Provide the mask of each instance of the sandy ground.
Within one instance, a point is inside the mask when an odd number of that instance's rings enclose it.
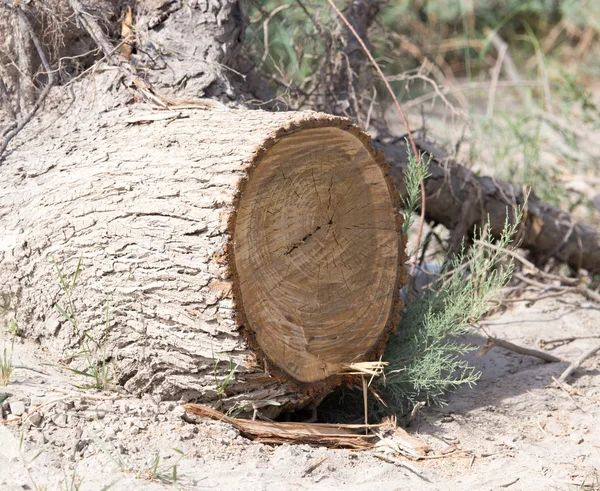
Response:
[[[474,354],[471,359],[483,372],[477,387],[461,389],[450,397],[448,407],[424,409],[408,431],[440,451],[455,446],[458,450],[444,458],[410,461],[398,454],[396,464],[384,462],[375,456],[381,449],[363,451],[335,450],[299,445],[272,446],[250,442],[226,424],[209,421],[193,424],[183,420],[183,408],[178,403],[123,397],[109,393],[99,394],[74,388],[83,380],[60,366],[31,341],[17,341],[13,362],[17,367],[8,387],[0,389],[8,396],[2,404],[5,421],[23,410],[31,412],[25,423],[0,423],[0,490],[47,489],[117,490],[178,488],[188,489],[269,490],[309,489],[388,490],[402,489],[497,490],[600,489],[600,356],[590,357],[568,382],[574,387],[571,395],[553,386],[552,377],[557,377],[581,353],[600,342],[600,307],[575,296],[542,300],[528,307],[522,302],[511,304],[511,309],[486,320],[483,327],[487,332],[520,345],[539,348],[541,341],[569,337],[579,338],[554,347],[551,352],[566,361],[552,364],[495,347],[482,358]],[[474,333],[469,340],[479,345],[485,344],[485,336]],[[325,457],[326,461],[305,477],[305,469]],[[34,407],[60,399],[58,403],[48,404],[33,412]],[[176,484],[173,480],[173,466],[177,471]]]

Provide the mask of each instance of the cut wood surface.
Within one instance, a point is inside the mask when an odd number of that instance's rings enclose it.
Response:
[[[82,266],[74,296],[79,326],[97,340],[108,339],[109,353],[116,361],[119,382],[130,392],[215,403],[223,399],[225,406],[270,406],[275,413],[286,405],[299,406],[319,398],[344,379],[341,375],[353,363],[377,359],[399,317],[399,290],[404,281],[404,248],[397,196],[380,153],[372,149],[367,136],[344,119],[317,113],[278,113],[225,109],[187,111],[185,118],[131,125],[132,118],[144,122],[149,109],[121,107],[112,95],[95,94],[90,90],[75,117],[55,119],[48,110],[22,132],[0,169],[0,277],[5,321],[14,316],[22,333],[38,340],[59,358],[77,365],[80,337],[54,306],[64,300],[53,258],[67,277],[72,275],[81,256]],[[108,336],[104,311],[109,304]],[[115,74],[101,74],[107,81]]]
[[[336,118],[315,115],[298,125],[307,129],[280,138],[272,147],[262,150],[243,190],[234,224],[235,271],[233,285],[240,303],[241,323],[250,330],[261,349],[275,365],[297,381],[307,383],[318,381],[339,373],[351,362],[364,360],[367,353],[381,352],[387,335],[397,319],[399,264],[401,244],[399,218],[394,193],[380,166],[382,156],[369,150],[359,132]]]

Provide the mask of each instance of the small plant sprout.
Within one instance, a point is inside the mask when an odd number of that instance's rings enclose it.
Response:
[[[222,410],[223,403],[222,399],[226,389],[234,377],[235,372],[237,369],[238,365],[233,366],[233,361],[230,355],[229,360],[229,372],[225,378],[219,383],[217,371],[219,360],[215,358],[213,353],[214,364],[213,373],[217,394],[219,401],[219,405]]]
[[[181,477],[178,472],[178,465],[180,460],[185,455],[183,451],[176,448],[171,449],[179,455],[174,464],[165,464],[161,465],[161,458],[159,454],[157,454],[145,464],[142,470],[137,475],[138,479],[143,479],[151,481],[156,480],[166,484],[170,484],[177,487],[178,479]]]
[[[66,310],[58,304],[56,304],[56,308],[66,320],[70,322],[73,328],[77,334],[80,334],[76,315],[75,314],[75,309],[72,297],[74,292],[81,268],[82,256],[80,256],[72,281],[67,284],[61,269],[53,256],[52,259],[56,268],[62,289],[67,301]]]
[[[429,166],[432,158],[431,154],[427,160],[420,158],[421,165],[418,165],[416,158],[412,151],[408,142],[406,141],[408,158],[408,165],[404,177],[404,181],[406,188],[406,198],[402,198],[403,206],[404,204],[402,213],[404,220],[402,232],[407,234],[414,220],[414,218],[421,201],[421,195],[420,186],[423,181],[430,177]]]
[[[74,471],[70,476],[64,475],[64,483],[61,489],[65,491],[79,491],[83,483],[83,478],[77,475],[78,474]]]
[[[2,354],[0,352],[0,385],[7,386],[9,382],[12,373],[14,369],[12,362],[15,341],[17,330],[17,326],[14,320],[11,323],[10,334],[11,332],[11,341],[10,352],[7,348],[5,343]]]
[[[114,359],[109,355],[108,344],[110,324],[110,304],[107,299],[104,315],[105,319],[105,327],[104,331],[99,339],[95,338],[86,330],[80,328],[73,299],[73,295],[81,269],[82,257],[80,257],[72,280],[68,282],[57,262],[53,259],[66,300],[66,304],[63,308],[60,304],[56,304],[56,308],[66,321],[70,323],[74,330],[81,338],[80,352],[74,357],[83,360],[84,369],[69,368],[72,372],[90,378],[90,383],[75,386],[80,389],[93,389],[100,390],[115,389],[117,369]]]

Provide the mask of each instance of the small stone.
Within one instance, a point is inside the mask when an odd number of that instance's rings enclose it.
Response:
[[[572,433],[570,436],[571,440],[575,442],[576,444],[580,444],[584,442],[584,438],[582,434],[580,433]]]
[[[103,401],[102,403],[98,405],[96,409],[105,413],[110,413],[114,411],[114,409],[112,401]]]
[[[74,406],[73,406],[76,411],[83,411],[87,410],[89,406],[88,402],[81,400],[75,400],[74,402]]]
[[[31,406],[34,407],[40,406],[40,405],[44,403],[48,400],[46,397],[42,396],[35,396],[35,395],[31,397]]]
[[[24,414],[25,410],[25,405],[23,401],[11,401],[9,404],[11,414],[15,416],[20,416]]]
[[[59,413],[52,417],[52,422],[57,426],[62,428],[67,426],[67,418],[66,414],[62,413]]]
[[[183,406],[177,405],[179,406],[174,407],[172,411],[172,414],[176,417],[183,417],[184,413],[185,415],[185,410]]]
[[[43,417],[41,413],[39,411],[29,415],[28,420],[31,424],[37,427],[40,427],[43,421]]]
[[[112,441],[115,440],[116,436],[116,431],[112,428],[108,427],[105,432],[105,436],[108,441]]]
[[[39,430],[32,432],[31,437],[32,441],[37,444],[40,445],[46,443],[48,441],[44,434],[40,431]]]
[[[81,439],[82,440],[78,440],[74,448],[75,452],[83,452],[88,446],[90,442],[89,440]]]
[[[56,409],[59,411],[65,412],[70,410],[74,408],[74,401],[70,401],[66,402],[64,401],[62,402],[61,402],[56,405]]]
[[[146,430],[147,428],[147,424],[145,421],[137,420],[133,422],[133,425],[141,430]]]

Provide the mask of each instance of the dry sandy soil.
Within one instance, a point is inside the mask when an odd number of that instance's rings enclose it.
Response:
[[[572,336],[575,340],[545,346],[565,362],[553,363],[495,348],[483,356],[473,355],[472,360],[483,372],[478,386],[451,394],[447,407],[423,409],[408,431],[440,451],[458,449],[444,457],[413,461],[396,454],[394,463],[380,461],[381,447],[365,451],[335,450],[299,445],[272,446],[250,442],[226,424],[210,421],[186,422],[182,406],[177,403],[133,398],[109,393],[99,394],[74,388],[82,378],[64,369],[32,342],[17,340],[13,362],[17,367],[5,394],[9,396],[2,404],[3,418],[9,421],[23,409],[32,413],[24,423],[2,421],[0,425],[0,490],[41,489],[123,490],[164,488],[249,490],[310,489],[386,490],[403,489],[497,490],[600,489],[600,356],[590,357],[568,382],[575,388],[570,394],[553,386],[552,377],[556,377],[586,350],[600,342],[600,307],[574,295],[542,300],[529,306],[524,302],[510,303],[510,309],[483,322],[485,331],[523,346],[540,348],[540,342]],[[469,341],[482,346],[486,338],[475,330]],[[321,465],[304,477],[304,470],[325,457]],[[173,484],[173,466],[177,468],[177,483]]]

